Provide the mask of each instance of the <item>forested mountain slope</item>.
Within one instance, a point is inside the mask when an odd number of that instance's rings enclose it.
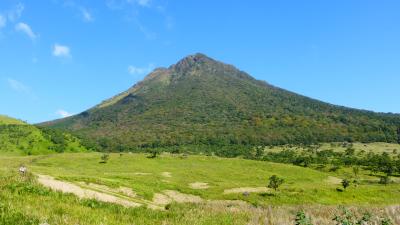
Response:
[[[272,145],[292,143],[334,142],[341,141],[378,142],[399,142],[400,115],[394,114],[385,114],[336,106],[290,92],[256,79],[232,66],[214,60],[202,54],[196,54],[185,58],[168,68],[157,69],[148,75],[145,79],[128,90],[76,116],[41,124],[48,127],[66,129],[95,141],[103,148],[127,148],[141,146],[206,145]]]

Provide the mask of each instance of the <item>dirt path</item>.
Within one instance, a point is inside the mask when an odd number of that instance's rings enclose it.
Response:
[[[173,175],[169,172],[162,172],[161,175],[166,178],[171,178],[172,176]]]
[[[141,204],[108,194],[88,189],[85,189],[75,184],[67,182],[55,180],[53,177],[42,175],[38,175],[38,182],[44,186],[49,188],[55,191],[60,191],[64,193],[69,193],[74,194],[80,198],[85,199],[95,199],[99,201],[117,204],[127,207],[139,207]]]
[[[342,179],[332,176],[329,176],[325,181],[330,184],[339,185],[341,184],[342,180]]]
[[[266,187],[239,187],[241,188],[236,188],[228,189],[224,190],[224,194],[242,193],[262,193],[267,192],[270,190]]]
[[[196,182],[194,183],[190,183],[189,186],[190,188],[195,189],[208,189],[209,187],[208,183],[200,182]]]

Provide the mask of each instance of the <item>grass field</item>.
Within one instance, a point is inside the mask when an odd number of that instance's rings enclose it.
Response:
[[[399,144],[391,143],[370,143],[366,144],[362,143],[352,143],[353,147],[356,151],[356,153],[363,152],[367,153],[371,152],[376,153],[381,153],[385,152],[391,155],[395,155],[400,154],[400,146]],[[317,148],[320,150],[333,150],[337,152],[343,152],[346,150],[347,146],[343,146],[342,143],[323,143]],[[292,146],[287,145],[287,146],[268,147],[264,149],[267,152],[277,152],[281,151],[285,149],[300,150],[304,150],[308,149],[304,147]]]
[[[36,222],[47,222],[51,224],[225,224],[284,224],[292,219],[297,210],[303,208],[323,224],[329,224],[338,205],[354,207],[357,212],[372,210],[386,216],[391,216],[393,221],[400,221],[400,208],[396,206],[400,201],[400,182],[396,177],[393,184],[386,185],[378,184],[378,177],[369,176],[369,172],[361,171],[358,186],[351,185],[345,192],[339,192],[335,189],[339,187],[342,178],[352,179],[351,168],[344,167],[336,172],[325,172],[289,165],[240,159],[231,159],[203,156],[188,156],[164,154],[154,159],[149,158],[144,154],[111,154],[107,163],[100,163],[101,153],[67,153],[41,156],[22,157],[18,156],[0,156],[1,193],[0,197],[3,209],[9,215],[15,214]],[[90,189],[122,197],[133,202],[141,203],[142,207],[132,208],[91,200],[81,200],[73,195],[49,191],[34,181],[20,179],[16,171],[20,164],[25,164],[33,174],[49,175],[59,180],[66,181]],[[171,203],[166,205],[168,210],[155,210],[146,208],[146,203],[154,202],[154,196],[165,194],[166,189],[178,193],[203,199],[202,203]],[[270,175],[277,175],[285,179],[284,184],[276,191],[266,189]],[[133,192],[135,196],[128,196],[112,191],[124,186]]]

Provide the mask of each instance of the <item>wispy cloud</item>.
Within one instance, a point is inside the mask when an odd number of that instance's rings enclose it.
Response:
[[[146,67],[141,67],[131,66],[133,65],[128,66],[128,72],[133,75],[141,75],[149,73],[155,68],[154,64],[150,63],[152,64],[150,64]]]
[[[6,19],[4,15],[0,14],[0,29],[6,26]]]
[[[94,21],[94,17],[92,15],[86,8],[82,7],[81,6],[80,10],[82,14],[82,16],[85,22],[92,22]]]
[[[62,109],[59,110],[58,111],[57,109],[56,114],[62,118],[64,118],[72,116],[73,114],[66,111]]]
[[[27,35],[30,39],[34,40],[39,36],[37,35],[33,32],[31,28],[28,24],[20,22],[21,23],[16,24],[15,29],[15,30],[23,33]]]
[[[15,91],[23,93],[30,93],[30,88],[24,84],[23,83],[11,78],[8,78],[7,81],[11,89],[13,89]]]
[[[13,23],[21,17],[24,10],[24,5],[21,3],[19,3],[16,5],[11,9],[0,13],[0,29],[6,27],[7,23]]]
[[[136,3],[141,6],[144,7],[149,7],[150,5],[151,0],[136,0]]]
[[[70,50],[71,49],[67,46],[58,44],[55,44],[53,47],[53,56],[58,57],[71,57]]]
[[[95,19],[92,13],[91,14],[91,10],[84,6],[72,0],[66,0],[63,2],[63,6],[66,7],[67,7],[79,12],[80,16],[84,22],[94,22]]]
[[[140,32],[146,37],[146,39],[150,40],[154,40],[157,39],[157,33],[154,32],[150,30],[145,26],[137,19],[136,18],[136,23],[138,27]]]
[[[24,6],[22,3],[18,3],[15,7],[7,12],[7,17],[9,21],[14,22],[20,18],[25,7]]]
[[[147,11],[151,11],[156,12],[159,16],[160,20],[160,24],[164,24],[165,29],[170,30],[174,27],[174,20],[172,16],[168,12],[165,5],[161,4],[159,0],[106,0],[106,4],[109,9],[113,10],[117,10],[124,14],[124,18],[133,23],[137,26],[138,31],[144,35],[146,39],[150,40],[154,40],[158,39],[158,32],[154,32],[155,27],[149,27],[145,22],[140,16],[143,10],[143,8],[147,8]]]

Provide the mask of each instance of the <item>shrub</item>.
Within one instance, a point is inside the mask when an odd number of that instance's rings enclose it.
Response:
[[[380,180],[379,183],[382,184],[386,185],[390,183],[390,181],[391,181],[389,176],[383,176],[379,178],[381,179]]]
[[[345,191],[350,185],[350,181],[346,179],[343,179],[345,180],[341,180],[343,181],[341,182],[344,189]]]
[[[271,188],[275,190],[276,191],[279,187],[281,185],[284,183],[284,179],[280,178],[276,175],[274,175],[269,178],[269,183],[268,188]]]
[[[102,154],[101,158],[101,162],[99,163],[107,163],[109,159],[110,156],[109,153],[105,153],[103,154]]]
[[[295,225],[314,225],[311,222],[311,218],[306,216],[304,212],[302,211],[298,211],[300,212],[297,212],[295,220]]]
[[[368,224],[369,221],[370,223],[371,216],[369,213],[365,213],[361,218],[357,218],[352,212],[347,209],[343,207],[341,209],[341,214],[339,215],[335,215],[333,219],[336,223],[336,225],[359,225]]]

